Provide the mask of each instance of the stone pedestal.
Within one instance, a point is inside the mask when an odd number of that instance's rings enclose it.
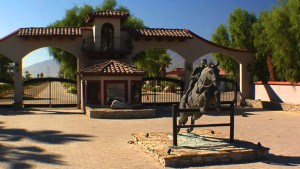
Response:
[[[263,147],[262,145],[240,140],[237,140],[233,143],[229,143],[228,136],[221,135],[221,134],[211,130],[201,130],[194,133],[183,133],[178,135],[178,146],[172,146],[172,133],[151,133],[133,134],[133,141],[144,151],[153,157],[160,162],[163,166],[168,167],[184,167],[210,165],[215,165],[225,163],[248,162],[256,161],[262,159],[266,158],[269,153],[269,148]]]
[[[86,110],[86,114],[89,118],[108,119],[130,119],[147,118],[151,118],[155,117],[155,109],[119,109],[101,108],[95,108],[87,107]]]

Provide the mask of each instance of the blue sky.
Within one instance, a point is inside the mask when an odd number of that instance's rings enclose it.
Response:
[[[213,33],[220,24],[225,24],[228,22],[229,14],[233,12],[238,7],[249,11],[253,11],[258,17],[260,11],[270,9],[277,5],[277,0],[117,0],[118,4],[128,7],[131,11],[133,15],[143,20],[146,26],[154,28],[173,28],[188,29],[206,39],[210,40]],[[80,7],[87,3],[93,6],[101,4],[103,0],[0,0],[0,38],[1,38],[20,28],[29,27],[44,27],[64,17],[66,11],[76,5]],[[40,50],[32,52],[23,59],[24,68],[25,67],[44,60],[50,59],[46,50]]]

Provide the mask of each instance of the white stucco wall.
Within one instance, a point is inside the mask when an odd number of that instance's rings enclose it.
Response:
[[[255,99],[259,99],[263,101],[277,102],[281,102],[293,104],[300,104],[300,84],[292,85],[280,85],[262,84],[256,84],[255,87]]]

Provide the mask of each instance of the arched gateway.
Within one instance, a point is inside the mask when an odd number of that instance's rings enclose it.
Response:
[[[0,54],[5,56],[13,61],[15,65],[14,72],[15,95],[14,102],[16,107],[22,107],[22,93],[23,89],[22,82],[22,58],[34,50],[44,47],[55,47],[63,49],[77,57],[77,71],[79,72],[96,64],[103,63],[110,60],[115,60],[122,63],[131,64],[131,58],[141,51],[150,48],[163,48],[170,49],[178,53],[186,60],[186,64],[191,64],[197,59],[205,54],[217,52],[226,54],[237,60],[240,64],[240,90],[242,98],[251,98],[251,78],[252,80],[251,68],[254,63],[255,55],[250,50],[244,49],[232,49],[215,44],[202,38],[190,31],[185,29],[162,29],[146,28],[142,29],[126,28],[121,28],[121,22],[127,19],[129,14],[125,12],[113,11],[90,12],[86,18],[86,22],[92,23],[93,27],[63,27],[57,28],[41,27],[21,28],[1,39],[0,40]],[[82,95],[80,82],[82,78],[78,72],[77,80],[78,98],[78,106],[80,107]],[[191,72],[186,68],[186,85],[188,83]]]

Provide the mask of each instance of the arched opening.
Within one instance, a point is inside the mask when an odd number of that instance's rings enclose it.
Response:
[[[76,74],[77,70],[77,57],[72,54],[69,52],[61,48],[53,47],[41,47],[43,48],[36,49],[32,51],[22,58],[23,71],[22,74],[24,77],[26,74],[26,70],[31,74],[30,78],[36,78],[41,77],[41,73],[43,77],[56,77],[69,79],[76,80],[77,76]]]
[[[12,61],[5,56],[0,54],[0,107],[3,107],[12,106],[14,98],[14,89],[13,74],[14,68],[19,69]]]
[[[184,87],[183,80],[185,77],[185,59],[173,50],[162,48],[150,48],[136,54],[132,59],[133,64],[137,67],[147,71],[147,77],[143,78],[142,87],[142,104],[163,104],[178,103],[181,98],[183,94]]]
[[[185,59],[180,55],[176,52],[170,49],[160,48],[149,48],[138,53],[134,56],[132,58],[132,63],[139,68],[143,69],[143,70],[147,71],[147,76],[156,77],[165,77],[170,76],[183,79],[184,75],[185,74],[170,74],[169,72],[177,70],[184,72],[185,66]]]
[[[59,77],[60,66],[58,62],[54,60],[54,58],[49,55],[49,50],[46,46],[45,48],[40,48],[31,52],[22,59],[22,67],[23,65],[22,74],[24,80],[35,78],[55,77]]]
[[[114,49],[114,29],[113,25],[109,23],[105,23],[101,28],[101,50],[104,51],[108,51]]]
[[[23,83],[23,103],[26,107],[31,106],[54,106],[58,105],[63,106],[63,105],[67,106],[70,105],[75,106],[77,103],[77,83],[76,79],[77,65],[77,58],[73,55],[63,49],[50,47],[44,47],[35,50],[26,55],[22,60],[22,64],[24,67],[22,71]]]

